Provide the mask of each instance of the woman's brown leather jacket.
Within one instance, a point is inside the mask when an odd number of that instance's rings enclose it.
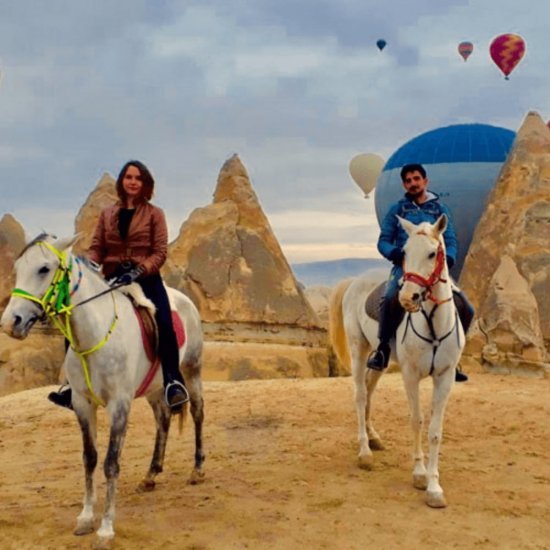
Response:
[[[144,270],[144,276],[159,272],[167,257],[168,233],[164,214],[161,209],[147,202],[138,205],[131,221],[126,239],[121,238],[118,226],[119,213],[122,206],[120,202],[103,210],[100,215],[88,254],[89,258],[102,266],[104,276],[108,279],[122,262],[130,262]]]

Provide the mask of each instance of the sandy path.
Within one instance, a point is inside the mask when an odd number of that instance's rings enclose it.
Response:
[[[116,548],[133,549],[331,548],[347,549],[380,548],[550,548],[550,406],[548,381],[477,374],[466,384],[456,386],[448,410],[441,461],[441,478],[450,507],[442,510],[429,509],[411,483],[410,434],[406,401],[399,374],[387,374],[381,381],[375,406],[376,425],[388,448],[377,453],[373,472],[356,467],[356,428],[351,378],[206,383],[206,482],[194,487],[185,483],[192,466],[192,425],[189,421],[181,438],[173,429],[164,470],[153,493],[137,494],[134,490],[147,468],[153,443],[153,420],[145,400],[135,402],[122,461],[118,495]],[[0,548],[91,548],[95,535],[76,537],[71,534],[81,504],[83,480],[79,431],[72,413],[53,407],[46,400],[47,387],[0,398]],[[101,414],[99,442],[102,460],[107,439],[105,416]],[[98,511],[104,494],[102,468],[98,468]],[[428,408],[429,382],[423,383],[423,401]]]

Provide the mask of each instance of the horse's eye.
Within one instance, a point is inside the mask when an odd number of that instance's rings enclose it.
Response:
[[[435,257],[437,255],[435,254],[437,253],[433,252],[429,254],[428,258],[431,259]]]
[[[50,268],[48,266],[44,266],[39,269],[39,274],[44,275],[50,272]]]

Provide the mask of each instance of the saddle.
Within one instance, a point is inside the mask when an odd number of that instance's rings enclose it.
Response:
[[[387,281],[384,281],[368,294],[365,304],[365,311],[368,317],[376,321],[380,321],[380,304],[385,294],[387,285]]]

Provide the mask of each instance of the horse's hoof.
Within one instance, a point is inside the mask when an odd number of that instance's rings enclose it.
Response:
[[[188,480],[188,484],[192,485],[196,485],[201,483],[204,482],[205,476],[204,472],[200,470],[194,469],[191,474]]]
[[[98,536],[94,542],[93,546],[93,550],[109,550],[113,548],[114,542],[114,537],[102,537]]]
[[[77,536],[81,536],[89,534],[93,532],[94,530],[93,520],[85,520],[87,521],[78,522],[73,534]]]
[[[385,450],[385,446],[380,438],[372,438],[374,439],[369,439],[369,446],[371,450],[382,451],[380,450]]]
[[[427,478],[425,474],[413,474],[413,486],[417,489],[422,490],[426,490],[428,485],[427,480]]]
[[[358,464],[359,468],[367,470],[372,470],[374,466],[374,458],[371,453],[368,455],[359,455],[358,458]]]
[[[427,491],[426,494],[426,503],[429,507],[436,508],[443,508],[447,506],[445,498],[442,492],[436,492],[438,493]]]
[[[138,484],[137,491],[138,493],[149,492],[153,491],[155,488],[156,484],[154,480],[142,480],[139,485]]]

